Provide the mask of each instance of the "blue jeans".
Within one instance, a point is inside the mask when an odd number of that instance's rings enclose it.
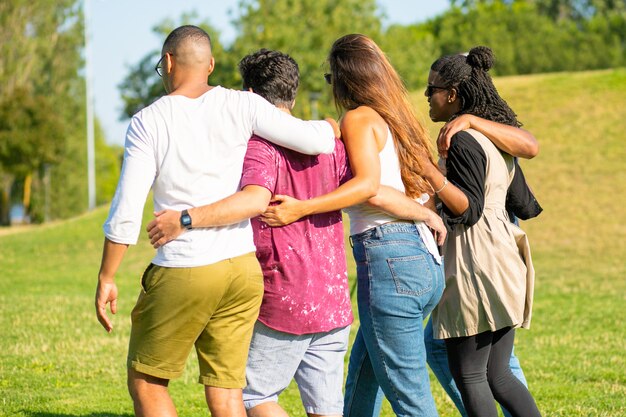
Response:
[[[455,383],[448,366],[448,360],[445,342],[443,339],[433,339],[432,319],[429,319],[424,332],[424,337],[427,355],[428,364],[441,385],[452,400],[462,416],[467,417],[467,414],[462,402],[461,395]],[[509,363],[510,368],[513,374],[526,386],[528,386],[518,359],[512,351]],[[503,413],[505,417],[511,417],[510,413],[502,407]]]
[[[383,392],[397,416],[438,416],[431,392],[427,368],[422,324],[424,319],[433,309],[442,295],[444,283],[442,266],[437,264],[423,243],[413,223],[392,222],[371,229],[351,237],[354,257],[357,265],[357,296],[360,325],[350,358],[344,403],[344,417],[371,417],[379,415]]]

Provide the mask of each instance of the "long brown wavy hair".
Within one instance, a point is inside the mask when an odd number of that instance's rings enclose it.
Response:
[[[365,35],[357,34],[349,34],[338,39],[334,42],[328,57],[332,80],[333,94],[338,111],[351,110],[363,105],[372,108],[384,119],[391,131],[399,160],[401,175],[407,196],[414,198],[424,192],[433,193],[431,185],[422,177],[424,169],[420,155],[425,155],[431,163],[435,164],[430,151],[430,141],[426,130],[417,119],[408,98],[408,93],[397,73],[376,43]]]

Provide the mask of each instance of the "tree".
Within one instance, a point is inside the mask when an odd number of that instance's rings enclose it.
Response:
[[[547,16],[556,21],[568,20],[581,21],[588,19],[594,16],[601,15],[605,16],[614,12],[623,13],[626,9],[626,2],[623,0],[450,0],[452,8],[459,8],[467,11],[475,8],[480,5],[487,5],[500,2],[510,5],[516,3],[525,3],[535,5],[540,14]]]
[[[235,56],[237,61],[246,55],[261,48],[276,49],[289,54],[297,61],[300,69],[301,79],[295,114],[309,119],[312,113],[309,93],[321,93],[322,114],[332,113],[331,94],[323,79],[324,65],[332,43],[341,36],[350,33],[363,33],[378,41],[381,36],[381,25],[375,0],[345,0],[340,2],[333,0],[241,0],[239,7],[239,18],[234,22],[239,34],[231,49],[231,54]]]
[[[75,113],[58,114],[74,100],[73,88],[81,62],[80,49],[82,42],[82,22],[76,0],[62,0],[54,2],[34,3],[23,0],[12,0],[0,3],[0,36],[11,41],[0,43],[0,79],[4,88],[0,91],[0,110],[3,114],[0,130],[2,138],[2,148],[0,160],[3,188],[3,197],[0,202],[3,224],[8,223],[9,190],[16,179],[23,181],[26,210],[30,209],[30,187],[33,182],[33,176],[43,164],[56,163],[60,161],[67,132],[65,128]]]
[[[618,16],[613,20],[598,16],[577,21],[573,18],[555,19],[549,15],[534,1],[481,1],[467,10],[455,7],[433,20],[430,24],[443,54],[464,52],[477,45],[486,45],[493,49],[497,60],[494,72],[501,75],[562,71],[574,71],[624,65],[624,40],[614,28],[624,28],[624,19]]]
[[[426,25],[411,25],[407,26],[397,25],[392,25],[386,31],[381,41],[381,46],[400,75],[409,90],[413,90],[425,85],[432,62],[440,56],[441,52],[434,36]]]
[[[380,38],[380,18],[377,14],[375,0],[347,0],[340,2],[329,0],[242,0],[239,4],[239,16],[235,22],[239,35],[232,46],[225,49],[219,40],[219,33],[207,22],[196,22],[198,16],[194,13],[183,14],[176,25],[171,19],[161,23],[152,30],[163,38],[178,25],[185,24],[195,24],[211,34],[216,67],[209,80],[212,85],[218,84],[233,88],[241,88],[241,81],[236,65],[243,56],[263,47],[280,50],[293,56],[299,64],[301,75],[301,87],[297,102],[296,114],[309,118],[312,111],[309,100],[309,93],[322,94],[322,113],[331,113],[331,101],[329,89],[324,85],[322,67],[333,40],[345,34],[355,32],[365,33],[376,39]],[[155,50],[143,57],[137,65],[131,68],[129,74],[119,86],[125,105],[122,118],[130,117],[137,111],[155,100],[164,93],[160,80],[153,70],[159,58],[159,51]]]
[[[0,103],[0,163],[6,171],[18,176],[27,176],[44,164],[50,164],[58,162],[63,149],[64,126],[54,112],[52,100],[47,96],[38,95],[34,96],[22,89],[14,90],[12,96],[4,98]]]
[[[82,54],[84,43],[83,17],[80,0],[59,0],[52,2],[33,2],[25,0],[3,0],[0,4],[0,36],[8,41],[0,43],[0,172],[1,194],[0,203],[0,223],[7,224],[11,201],[10,190],[20,190],[26,210],[35,221],[42,221],[47,213],[50,218],[67,217],[77,214],[87,209],[85,121],[85,87],[80,72],[83,66]],[[98,166],[111,170],[111,165],[102,162],[114,158],[118,151],[104,145],[102,140],[97,158]],[[98,187],[110,188],[110,182],[116,183],[117,178],[105,177],[106,183],[98,183]],[[44,194],[48,196],[48,210],[46,211]]]
[[[624,13],[626,10],[626,3],[622,0],[532,0],[536,5],[541,14],[547,15],[554,20],[570,20],[581,21],[589,19],[595,16],[605,16],[615,13]]]

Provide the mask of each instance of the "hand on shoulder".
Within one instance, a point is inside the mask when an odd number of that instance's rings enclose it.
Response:
[[[341,138],[341,132],[339,126],[336,121],[332,118],[325,118],[325,121],[330,124],[333,129],[335,137],[336,138]]]
[[[463,114],[446,123],[440,130],[437,140],[437,147],[439,156],[443,158],[447,158],[447,154],[450,147],[453,136],[459,132],[468,129],[472,127],[472,115],[468,114]]]

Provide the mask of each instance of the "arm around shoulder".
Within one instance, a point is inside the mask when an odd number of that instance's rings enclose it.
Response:
[[[526,130],[513,126],[507,125],[481,118],[477,116],[469,114],[462,114],[444,125],[440,131],[437,141],[439,153],[446,156],[452,137],[457,133],[463,130],[471,128],[476,130],[488,137],[498,148],[511,155],[522,158],[531,159],[539,154],[539,143],[532,133]]]
[[[256,106],[255,119],[253,125],[253,132],[271,142],[289,149],[305,154],[313,155],[322,154],[330,154],[334,151],[335,141],[335,128],[329,121],[303,121],[283,112],[256,94],[249,93],[252,106]]]

